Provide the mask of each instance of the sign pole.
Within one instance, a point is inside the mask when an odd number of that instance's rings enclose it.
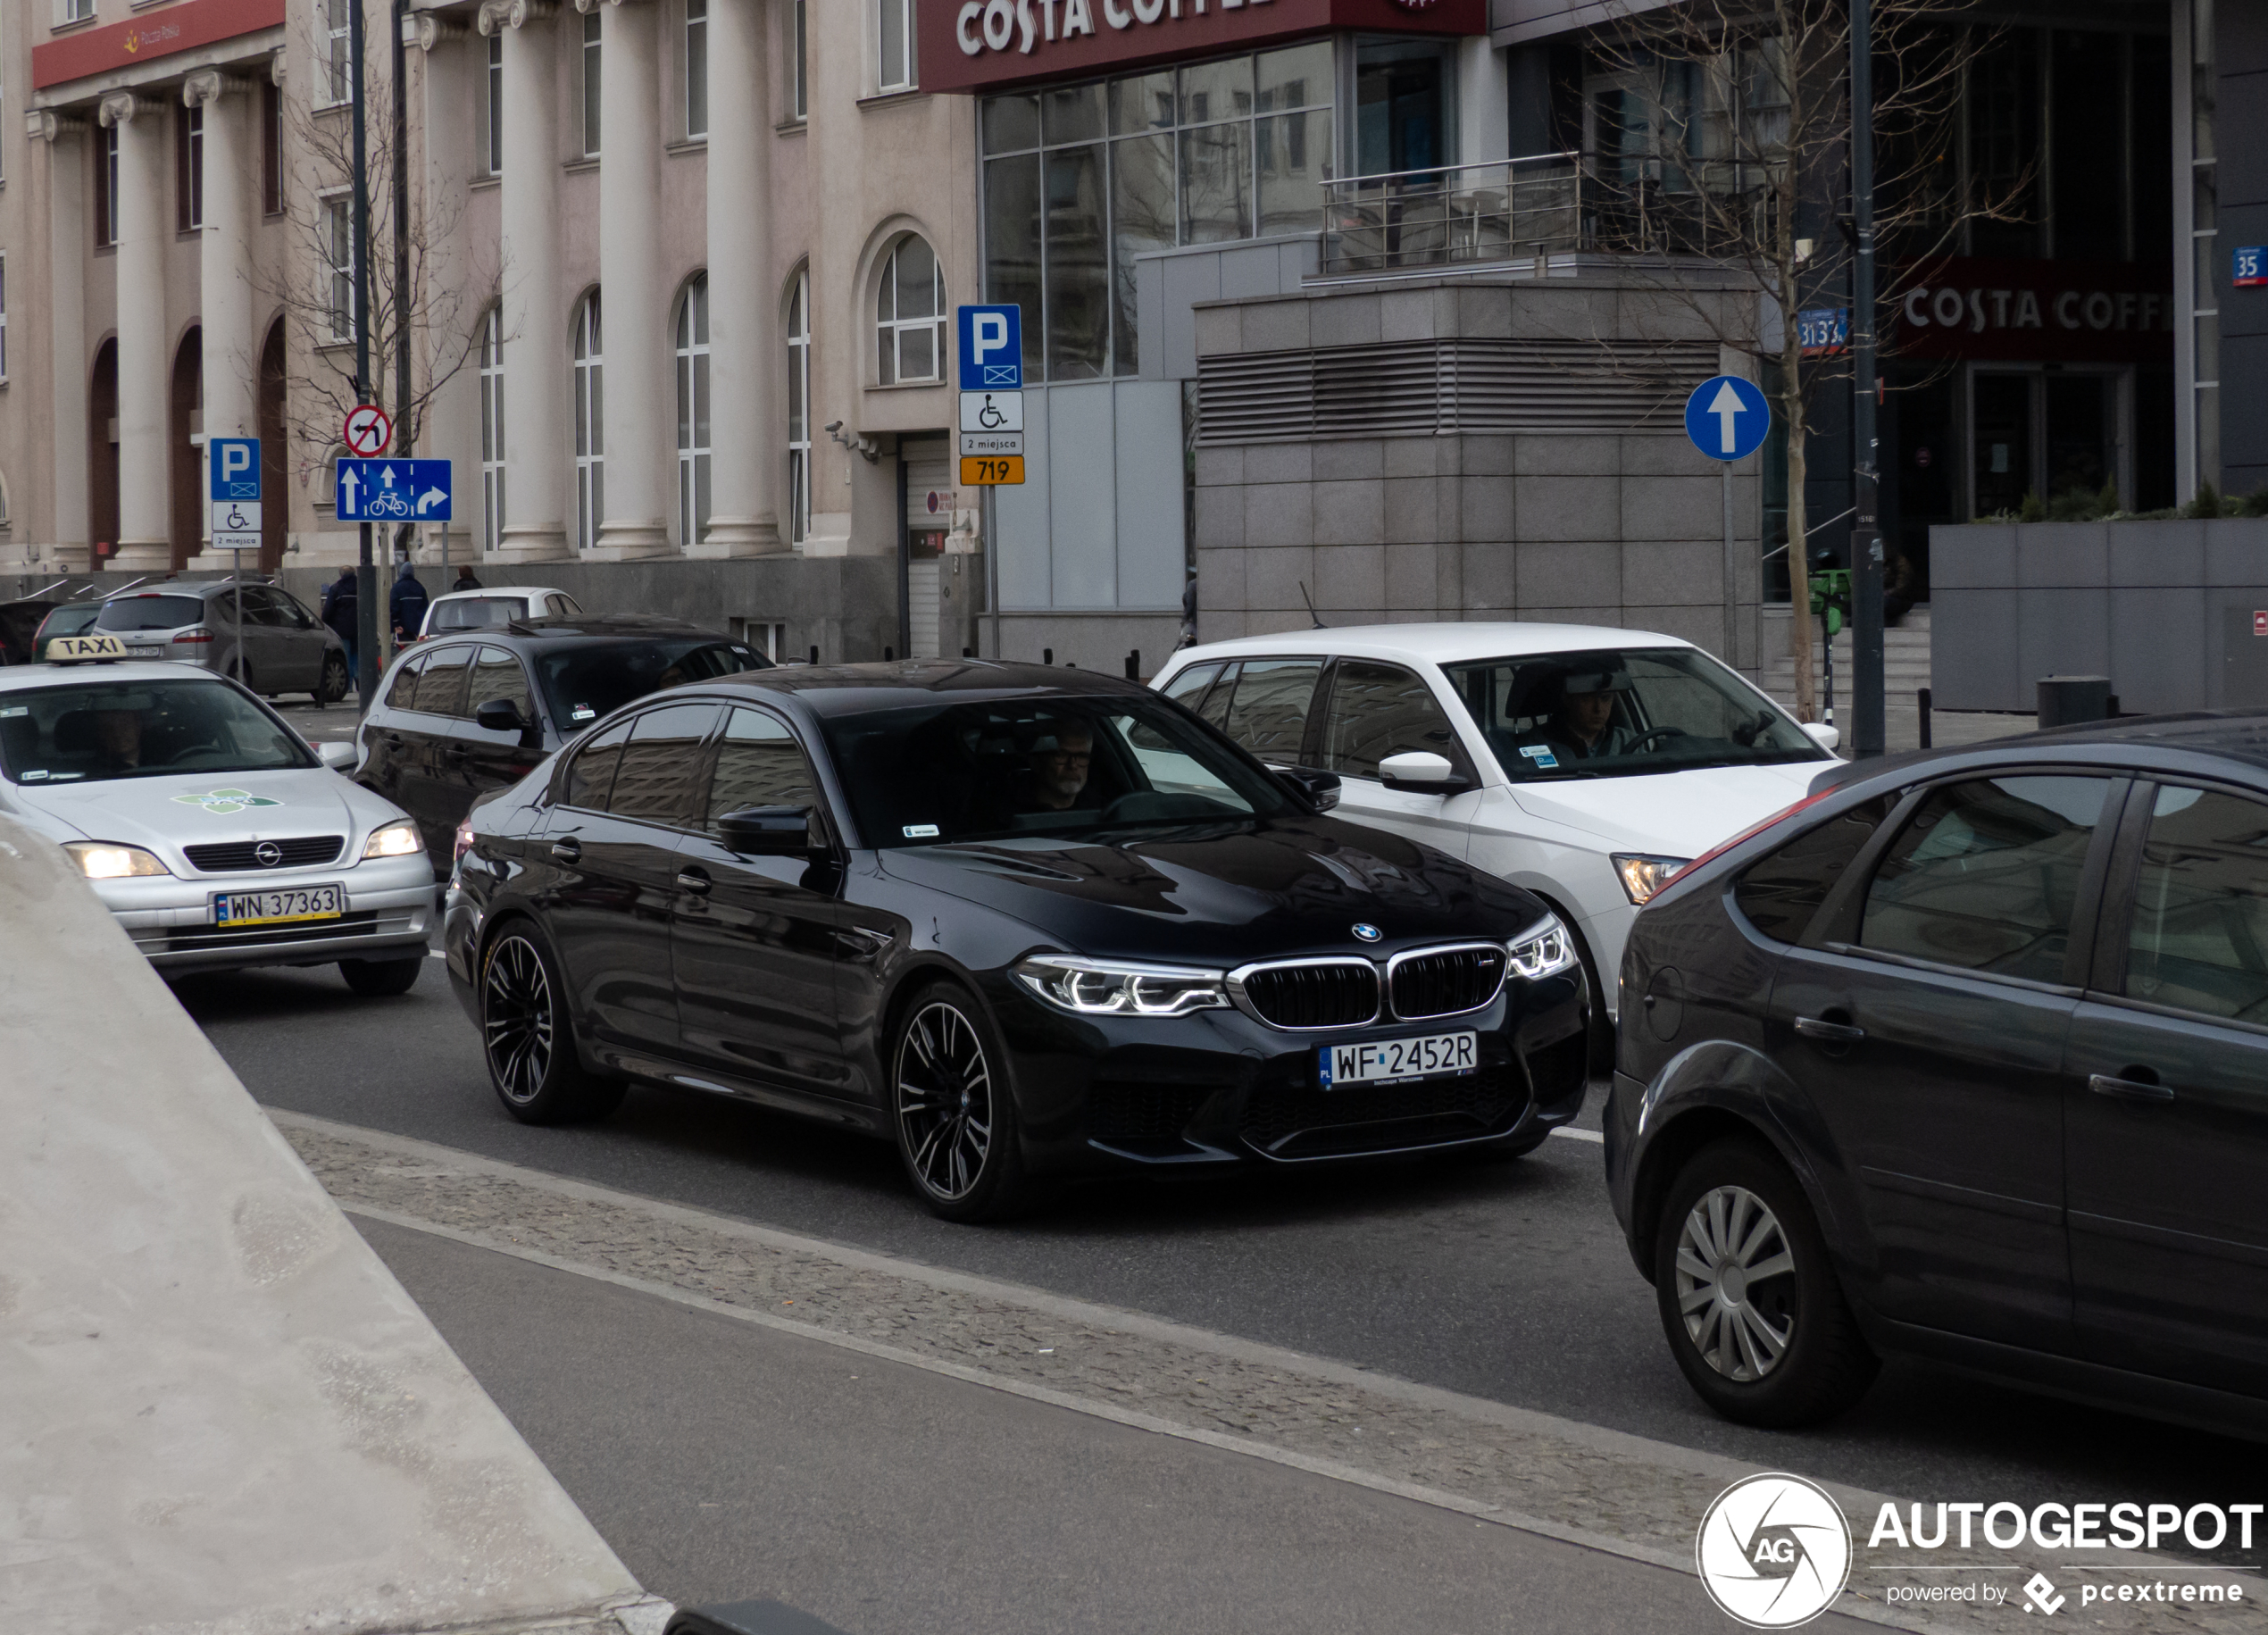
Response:
[[[1880,482],[1875,330],[1875,288],[1870,0],[1852,0],[1850,79],[1852,104],[1851,171],[1855,246],[1852,330],[1855,515],[1852,538],[1853,653],[1850,685],[1855,760],[1886,754],[1883,611],[1885,550],[1879,526]]]
[[[358,405],[371,401],[368,269],[370,245],[364,9],[369,0],[349,0],[353,164],[352,188],[355,364],[354,393]],[[365,714],[377,681],[378,583],[373,557],[372,526],[367,520],[360,524],[357,572],[357,713]]]

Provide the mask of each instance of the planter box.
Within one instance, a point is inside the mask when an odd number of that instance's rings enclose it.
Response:
[[[2268,704],[2268,618],[2255,630],[2255,613],[2268,616],[2268,518],[2225,520],[1955,525],[1930,530],[1933,703],[1937,708],[2032,712],[2039,677],[2054,674],[2104,674],[2129,714]]]

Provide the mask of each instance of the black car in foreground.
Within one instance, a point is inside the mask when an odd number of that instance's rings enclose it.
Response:
[[[682,621],[634,614],[607,616],[554,615],[520,620],[405,647],[380,680],[375,702],[358,728],[359,759],[354,780],[399,805],[417,822],[438,871],[446,873],[455,827],[479,796],[510,787],[566,742],[626,703],[661,688],[768,667],[770,661],[740,643]]]
[[[1115,1167],[1188,1171],[1253,1161],[1283,1165],[1458,1147],[1516,1155],[1574,1115],[1583,1098],[1586,993],[1567,933],[1534,897],[1421,845],[1326,815],[1336,778],[1271,772],[1183,708],[1135,684],[1075,671],[966,662],[770,670],[654,696],[613,717],[546,770],[470,814],[446,923],[447,962],[507,1109],[530,1123],[605,1115],[634,1079],[742,1097],[893,1139],[921,1197],[948,1219],[1007,1214],[1037,1178]]]
[[[1622,963],[1622,1030],[1605,1136],[1611,1197],[1640,1270],[1652,1280],[1675,1360],[1700,1395],[1730,1418],[1777,1426],[1817,1421],[1858,1398],[1884,1352],[1914,1353],[2086,1398],[2229,1430],[2268,1431],[2268,712],[2126,720],[1842,768],[1822,777],[1805,803],[1679,874],[1638,917]]]

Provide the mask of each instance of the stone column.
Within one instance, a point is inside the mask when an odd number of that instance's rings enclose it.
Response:
[[[461,566],[477,554],[481,525],[481,466],[479,354],[496,260],[486,247],[475,262],[464,201],[469,155],[481,155],[476,170],[485,168],[485,41],[475,46],[466,21],[422,11],[413,17],[414,42],[423,57],[418,101],[413,104],[413,120],[422,131],[422,215],[425,239],[423,279],[432,323],[446,321],[461,334],[471,355],[429,399],[420,452],[454,460],[458,496],[454,521],[424,523],[419,558]]]
[[[707,253],[711,336],[712,516],[704,545],[688,546],[688,555],[724,558],[787,550],[778,525],[776,496],[784,466],[786,437],[778,385],[786,368],[779,330],[780,290],[774,286],[769,155],[773,139],[770,108],[771,67],[765,41],[766,9],[760,0],[711,0],[708,24]]]
[[[85,290],[89,224],[87,220],[86,129],[82,121],[44,109],[28,115],[28,135],[47,147],[50,392],[47,399],[53,453],[51,531],[55,571],[82,571],[88,565],[90,538],[88,356],[85,331]]]
[[[507,472],[506,519],[500,555],[521,563],[567,557],[564,525],[566,411],[571,396],[567,346],[567,317],[561,308],[557,240],[558,171],[555,0],[485,0],[478,20],[483,36],[503,33],[504,116],[500,282],[502,294]]]
[[[660,6],[652,0],[576,0],[579,12],[603,13],[599,246],[604,315],[605,397],[603,406],[605,505],[591,560],[627,560],[667,554],[674,462],[673,363],[668,303],[659,265],[662,138],[657,58]]]
[[[203,110],[203,226],[199,242],[204,431],[207,437],[257,437],[258,363],[250,284],[254,150],[248,136],[248,84],[208,69],[188,76],[182,91],[186,105]]]
[[[141,573],[171,566],[167,431],[170,390],[164,304],[163,253],[171,236],[165,217],[165,116],[163,104],[116,91],[100,99],[98,119],[120,133],[115,271],[120,447],[120,538],[109,568]]]

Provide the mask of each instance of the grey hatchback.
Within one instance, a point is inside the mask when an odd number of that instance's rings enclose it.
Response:
[[[307,693],[325,705],[343,699],[351,684],[344,647],[338,638],[286,591],[272,585],[225,579],[214,581],[177,582],[110,597],[91,628],[120,638],[131,657],[186,663],[238,678],[252,690],[270,698],[283,693]],[[239,598],[242,609],[242,629],[236,621]]]

